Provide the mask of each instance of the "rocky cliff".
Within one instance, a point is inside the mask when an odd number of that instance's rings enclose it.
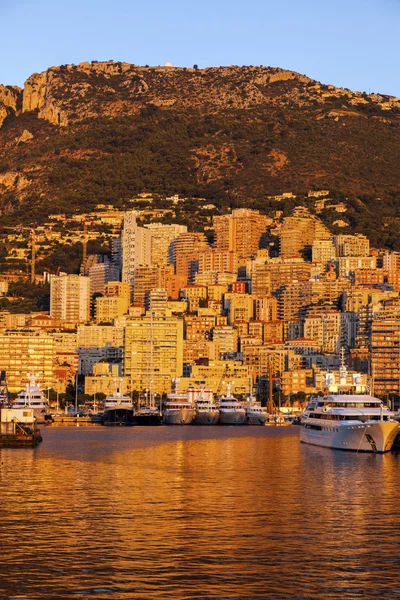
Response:
[[[103,116],[114,117],[120,115],[135,114],[140,106],[150,102],[157,107],[202,107],[211,110],[226,106],[237,108],[247,108],[264,103],[268,99],[273,99],[267,89],[269,85],[277,82],[294,81],[301,83],[310,83],[310,79],[300,74],[279,69],[251,67],[240,68],[236,67],[208,68],[203,70],[168,67],[141,67],[125,63],[108,62],[104,63],[93,62],[49,68],[46,72],[32,75],[24,85],[22,112],[37,110],[39,118],[43,118],[56,125],[66,126],[70,122],[98,116],[100,111]]]
[[[0,127],[2,126],[6,117],[12,114],[16,114],[20,109],[22,98],[22,92],[20,88],[16,87],[9,86],[5,86],[0,84]]]

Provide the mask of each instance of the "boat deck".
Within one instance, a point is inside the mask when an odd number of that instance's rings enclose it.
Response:
[[[42,437],[40,432],[36,432],[32,434],[0,434],[0,448],[18,448],[35,447],[42,441]]]

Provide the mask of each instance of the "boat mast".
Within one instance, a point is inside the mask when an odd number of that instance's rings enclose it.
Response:
[[[268,410],[269,414],[273,414],[273,373],[272,362],[270,358],[269,363],[269,374],[268,381],[269,385],[268,404]]]
[[[154,347],[153,328],[153,312],[154,311],[150,310],[150,408],[154,408],[154,356],[153,351]]]

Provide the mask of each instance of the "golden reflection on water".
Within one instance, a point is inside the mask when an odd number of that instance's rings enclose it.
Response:
[[[2,567],[0,571],[0,598],[60,598],[177,599],[322,598],[400,598],[397,570],[397,527],[399,523],[398,457],[341,453],[299,444],[297,428],[160,427],[142,428],[45,429],[43,444],[35,450],[0,450],[0,462]]]

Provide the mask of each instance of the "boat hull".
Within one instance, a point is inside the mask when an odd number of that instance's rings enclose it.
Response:
[[[218,424],[219,419],[220,415],[218,410],[213,411],[197,411],[195,415],[194,422],[197,425],[214,425]]]
[[[233,410],[235,411],[228,411],[220,410],[219,425],[240,425],[244,424],[246,417],[246,413],[244,412]]]
[[[134,414],[132,409],[120,408],[114,408],[105,411],[103,415],[102,421],[103,425],[108,426],[130,426],[134,425]]]
[[[269,418],[269,414],[251,413],[247,413],[246,416],[246,423],[249,425],[265,425]]]
[[[322,424],[317,426],[321,429],[310,428],[308,424],[302,425],[300,433],[300,441],[309,444],[343,450],[361,452],[385,453],[391,450],[396,437],[400,430],[400,424],[388,421],[379,421],[375,422],[360,423],[350,422],[343,424],[328,425]]]
[[[166,409],[163,414],[163,420],[166,425],[187,425],[192,423],[194,418],[194,409],[184,409],[170,410]]]
[[[160,425],[162,422],[162,417],[159,413],[155,413],[153,414],[135,414],[134,418],[135,424],[135,425],[142,426],[153,426]]]

